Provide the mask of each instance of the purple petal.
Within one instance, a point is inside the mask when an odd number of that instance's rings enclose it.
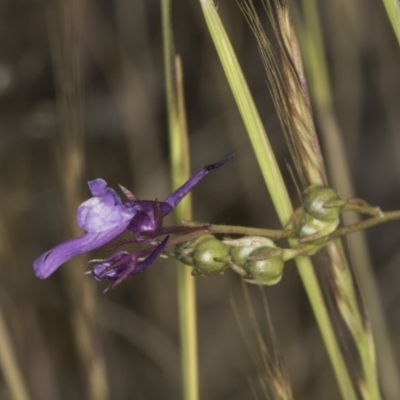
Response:
[[[97,179],[90,181],[88,181],[88,185],[91,192],[92,196],[99,197],[106,193],[107,188],[107,184],[106,181],[100,178],[97,178]]]
[[[107,243],[124,231],[128,224],[128,222],[124,225],[120,225],[110,230],[98,233],[88,233],[80,237],[64,242],[43,254],[35,260],[33,265],[36,274],[39,278],[44,279],[51,275],[57,268],[70,259],[78,255],[95,249]]]
[[[80,205],[77,214],[77,221],[79,226],[86,231],[90,233],[97,233],[109,230],[132,219],[135,213],[133,209],[128,208],[123,205],[118,195],[113,189],[106,186],[106,182],[101,179],[96,179],[88,183],[91,191],[94,196]]]
[[[195,174],[185,183],[179,188],[170,195],[164,202],[167,203],[172,207],[171,210],[177,206],[177,205],[199,182],[202,179],[207,175],[209,171],[218,168],[222,166],[230,160],[235,154],[231,154],[229,157],[222,161],[217,163],[205,166],[199,171]]]
[[[169,236],[167,236],[155,249],[145,260],[138,264],[133,273],[133,275],[140,273],[147,269],[156,259],[158,256],[163,250],[169,238]]]

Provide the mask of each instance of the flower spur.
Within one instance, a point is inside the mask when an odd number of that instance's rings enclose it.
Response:
[[[223,161],[205,166],[163,201],[138,200],[131,192],[121,186],[121,190],[127,198],[126,202],[122,202],[119,196],[112,188],[108,187],[105,181],[99,178],[88,182],[89,187],[92,197],[80,205],[77,212],[77,223],[86,232],[83,236],[61,243],[43,254],[34,261],[34,271],[39,278],[44,279],[49,276],[65,262],[78,255],[98,248],[108,243],[124,231],[127,230],[133,233],[133,237],[119,242],[118,246],[125,243],[152,242],[158,245],[130,255],[130,261],[126,254],[117,253],[108,259],[94,265],[92,272],[96,279],[111,279],[119,282],[129,276],[143,271],[148,268],[165,247],[168,237],[160,243],[156,238],[161,235],[182,232],[186,227],[163,227],[163,218],[170,213],[191,190],[212,170],[220,167],[233,158],[233,154]],[[146,254],[150,254],[145,260],[138,262]]]

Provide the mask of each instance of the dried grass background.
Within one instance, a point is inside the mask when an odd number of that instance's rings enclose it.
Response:
[[[83,118],[81,158],[66,161],[73,147],[62,141],[65,124],[60,116],[60,95],[54,59],[54,39],[59,26],[72,26],[64,9],[51,2],[16,0],[0,4],[0,261],[0,305],[32,400],[104,399],[180,399],[179,347],[175,267],[168,261],[160,260],[147,271],[103,295],[104,283],[91,284],[73,298],[73,281],[60,271],[44,282],[34,276],[32,262],[39,254],[71,236],[71,219],[61,171],[67,175],[75,167],[79,172],[74,194],[77,204],[88,196],[86,181],[100,176],[115,188],[119,182],[143,199],[165,198],[170,192],[160,8],[158,0],[83,1],[79,9],[79,34],[73,38],[81,48],[84,94],[79,105]],[[357,195],[384,209],[400,208],[400,50],[381,3],[370,0],[319,1],[338,119],[342,129]],[[176,0],[172,5],[175,45],[183,64],[187,115],[193,171],[234,151],[238,155],[228,165],[207,177],[193,192],[195,218],[212,222],[274,228],[279,226],[241,121],[209,37],[197,0]],[[199,342],[201,399],[254,399],[250,383],[259,375],[245,347],[230,301],[234,297],[240,313],[247,314],[240,278],[228,272],[223,276],[198,279]],[[296,399],[336,399],[340,397],[316,324],[295,269],[287,266],[282,283],[266,290],[273,322]],[[265,72],[254,39],[234,1],[219,0],[219,10],[234,45],[290,188],[297,197],[286,163],[290,157],[267,89]],[[400,266],[400,222],[393,222],[366,232],[389,328],[398,353],[400,328],[399,296]],[[96,322],[89,332],[89,362],[85,364],[76,339],[76,312],[80,304]],[[103,389],[93,392],[88,383],[91,359],[105,362],[108,389],[99,371],[91,385]],[[0,399],[11,399],[4,379],[0,375]],[[85,262],[63,267],[78,270],[84,282],[92,279],[83,275]],[[92,256],[97,258],[107,254],[99,249]],[[326,279],[321,259],[320,278]],[[65,43],[62,33],[58,43]]]

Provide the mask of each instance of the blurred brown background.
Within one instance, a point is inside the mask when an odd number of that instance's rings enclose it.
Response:
[[[160,7],[159,0],[70,1],[6,0],[0,1],[0,185],[1,189],[0,250],[0,306],[13,343],[13,349],[32,399],[42,400],[73,399],[177,399],[181,397],[175,265],[172,261],[158,260],[146,273],[130,279],[103,296],[104,283],[95,283],[83,273],[87,268],[85,257],[58,271],[46,281],[41,281],[33,274],[32,263],[42,252],[77,233],[73,216],[77,205],[89,196],[85,181],[102,176],[114,188],[119,183],[131,189],[140,199],[165,199],[170,189]],[[386,210],[400,208],[400,146],[400,51],[382,4],[373,0],[319,1],[338,119],[343,133],[357,195]],[[193,191],[194,213],[196,220],[274,228],[279,226],[239,115],[206,28],[200,6],[197,0],[171,1],[176,52],[182,57],[192,169],[220,160],[233,151],[237,156],[222,169],[212,173]],[[235,297],[239,311],[246,315],[240,278],[229,272],[222,276],[197,279],[201,399],[254,399],[249,381],[255,381],[259,372],[250,360],[229,300]],[[295,268],[288,264],[282,283],[266,290],[275,329],[296,399],[338,399],[339,393],[316,325]],[[219,0],[219,8],[295,200],[297,196],[286,165],[289,155],[267,87],[265,73],[254,40],[235,1]],[[367,231],[369,246],[390,331],[397,351],[400,325],[399,298],[400,223],[393,222]],[[0,376],[0,399],[11,399],[4,374]],[[105,250],[97,250],[91,258],[106,256]]]

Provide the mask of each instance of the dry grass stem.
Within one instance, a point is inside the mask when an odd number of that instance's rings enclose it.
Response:
[[[2,311],[0,307],[0,366],[7,386],[10,394],[10,399],[15,400],[29,400],[30,398],[25,381],[15,356],[14,347],[11,340],[10,333],[4,319]]]
[[[245,321],[239,312],[238,306],[235,298],[231,297],[231,303],[246,347],[254,365],[259,373],[258,377],[258,385],[263,397],[268,399],[272,397],[275,400],[292,400],[293,396],[289,379],[280,350],[270,315],[266,297],[262,287],[259,288],[262,303],[264,311],[264,316],[266,323],[273,352],[269,351],[269,345],[256,316],[247,285],[242,284],[247,311],[248,320]],[[251,379],[250,382],[254,393],[257,397],[257,386]]]
[[[58,169],[67,211],[66,215],[67,225],[67,230],[71,236],[80,236],[81,232],[76,225],[75,221],[76,209],[82,201],[82,195],[80,190],[82,183],[84,159],[84,133],[83,122],[84,104],[81,50],[81,25],[83,8],[79,1],[65,1],[59,4],[55,12],[49,14],[49,36],[52,40],[52,52],[55,70],[55,81],[57,90],[61,133],[56,149]],[[85,375],[89,400],[106,400],[108,396],[108,387],[104,361],[101,349],[96,319],[96,295],[94,283],[91,279],[84,279],[83,271],[86,267],[85,256],[70,262],[70,267],[63,270],[66,278],[66,286],[71,304],[71,320],[77,348],[83,367]]]
[[[325,185],[327,180],[312,115],[308,91],[297,39],[290,17],[286,1],[273,1],[276,9],[272,9],[271,3],[267,0],[262,0],[272,26],[278,43],[278,54],[274,49],[264,30],[253,3],[249,0],[240,4],[246,18],[256,38],[261,56],[265,66],[274,103],[283,127],[296,169],[304,187],[309,182]]]

